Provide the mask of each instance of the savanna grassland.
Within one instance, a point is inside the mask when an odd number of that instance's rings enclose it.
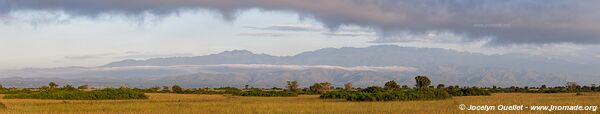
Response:
[[[5,105],[5,108],[0,109],[0,113],[43,113],[79,114],[120,113],[138,113],[142,114],[151,113],[258,113],[429,113],[506,113],[600,113],[589,111],[493,111],[488,112],[484,111],[463,111],[458,108],[459,104],[474,105],[591,105],[598,106],[600,103],[600,94],[596,93],[588,93],[576,96],[575,93],[556,93],[552,94],[530,93],[496,93],[490,96],[474,96],[454,97],[450,99],[427,101],[399,101],[377,102],[354,102],[343,100],[320,99],[318,95],[301,95],[298,97],[248,97],[225,95],[176,94],[156,93],[147,93],[150,99],[138,100],[48,100],[26,99],[0,99],[0,102]]]

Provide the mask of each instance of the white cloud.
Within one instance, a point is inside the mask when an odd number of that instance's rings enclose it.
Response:
[[[270,32],[272,33],[266,32],[246,32],[242,33],[239,33],[236,35],[240,36],[244,36],[259,37],[282,37],[286,36],[286,34],[280,33],[276,33]]]

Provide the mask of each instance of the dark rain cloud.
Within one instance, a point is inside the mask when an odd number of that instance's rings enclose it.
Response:
[[[167,15],[188,9],[207,9],[221,12],[228,19],[233,19],[235,13],[249,9],[257,8],[270,11],[288,11],[297,12],[302,15],[313,18],[324,23],[326,27],[334,30],[343,25],[354,25],[376,29],[381,39],[392,38],[400,33],[425,34],[430,31],[447,32],[466,36],[466,41],[473,40],[478,40],[490,38],[492,44],[538,44],[561,43],[592,44],[600,44],[600,38],[600,1],[594,0],[0,0],[0,17],[11,12],[28,10],[61,11],[73,16],[94,17],[105,14],[141,15],[145,13],[150,13],[160,15]]]

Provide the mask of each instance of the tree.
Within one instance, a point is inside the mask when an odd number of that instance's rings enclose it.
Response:
[[[88,89],[90,87],[87,85],[82,85],[77,88],[79,89]]]
[[[384,92],[385,90],[385,89],[378,86],[370,86],[372,87],[368,87],[362,90],[362,92],[373,93]]]
[[[178,93],[183,93],[184,92],[183,88],[178,85],[173,85],[171,89],[173,92]]]
[[[65,85],[65,86],[61,88],[61,90],[70,91],[78,90],[76,88],[70,85]]]
[[[545,85],[543,85],[539,88],[542,89],[546,89],[548,87]]]
[[[431,81],[425,76],[416,76],[415,79],[417,83],[417,85],[416,83],[417,88],[426,88],[430,85]]]
[[[169,87],[167,86],[163,86],[162,90],[160,91],[165,92],[170,92]]]
[[[56,88],[59,86],[59,85],[54,82],[51,82],[48,84],[51,89]]]
[[[314,83],[313,85],[309,87],[310,90],[315,91],[319,91],[323,90],[323,86],[319,83]]]
[[[401,86],[397,84],[394,80],[389,80],[391,81],[386,82],[384,86],[384,89],[389,90],[398,90],[400,87]]]
[[[445,87],[445,85],[443,84],[438,84],[437,88],[440,89],[446,88]]]
[[[405,89],[409,89],[409,86],[407,85],[402,85],[402,87],[400,88]]]
[[[352,90],[353,89],[352,84],[353,83],[349,82],[345,84],[344,85],[344,89],[347,90]]]
[[[290,91],[297,91],[298,87],[298,82],[296,81],[287,81],[287,89]]]
[[[3,86],[3,85],[0,84],[0,90],[5,89]]]
[[[569,90],[575,90],[577,88],[578,84],[575,82],[568,82],[567,81],[566,86],[568,89]]]
[[[310,90],[315,91],[324,92],[328,91],[332,89],[331,83],[327,82],[322,82],[324,83],[315,83],[311,86],[309,88]]]
[[[149,88],[149,91],[156,92],[160,90],[160,87],[158,86],[153,87]]]
[[[321,83],[321,84],[323,88],[322,87],[323,90],[321,91],[328,91],[332,89],[333,88],[330,82],[325,82]]]
[[[245,85],[244,88],[246,90],[250,89],[249,88],[249,85]]]

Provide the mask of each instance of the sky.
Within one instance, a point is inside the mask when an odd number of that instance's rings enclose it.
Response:
[[[330,47],[365,47],[373,45],[397,45],[409,47],[440,48],[487,54],[525,54],[562,57],[569,59],[579,58],[600,59],[600,7],[600,1],[543,0],[391,0],[160,0],[0,0],[0,64],[0,69],[41,68],[76,66],[94,67],[115,61],[127,59],[143,59],[161,57],[197,56],[217,53],[230,50],[247,50],[257,53],[283,56]]]

